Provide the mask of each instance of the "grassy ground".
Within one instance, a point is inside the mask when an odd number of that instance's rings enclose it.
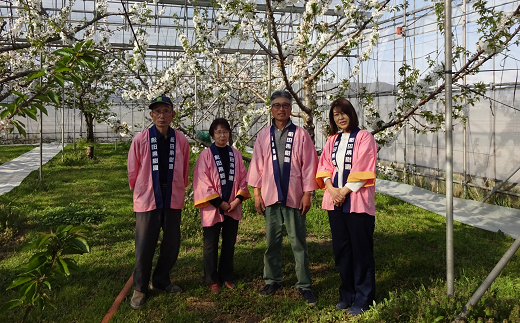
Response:
[[[0,145],[0,165],[14,159],[27,152],[35,148],[37,146],[33,145],[22,145],[8,146]]]
[[[181,252],[171,276],[185,291],[178,296],[152,292],[144,310],[133,311],[125,301],[111,322],[335,322],[340,321],[365,322],[450,322],[514,240],[500,233],[492,233],[461,224],[455,223],[456,295],[452,297],[445,296],[445,218],[393,198],[377,194],[376,199],[377,208],[375,242],[376,274],[377,285],[376,306],[356,319],[333,309],[338,300],[339,277],[334,268],[327,214],[319,208],[322,194],[317,194],[313,207],[307,216],[309,253],[314,287],[319,303],[313,308],[307,307],[293,287],[296,282],[292,253],[288,239],[284,240],[283,259],[285,279],[283,290],[273,297],[261,298],[257,292],[263,286],[262,273],[265,245],[263,217],[256,215],[252,199],[244,203],[244,218],[240,224],[235,259],[237,290],[225,290],[219,295],[213,295],[203,283],[202,252],[202,232],[197,211],[189,201],[183,212]],[[9,211],[16,224],[9,237],[0,242],[0,290],[4,291],[17,274],[16,267],[31,255],[20,250],[23,243],[35,237],[39,231],[48,231],[70,212],[75,211],[78,217],[66,218],[75,221],[83,219],[90,231],[88,235],[92,249],[90,254],[76,257],[82,271],[53,284],[52,297],[58,306],[57,310],[45,309],[42,313],[34,310],[30,316],[31,322],[99,322],[105,314],[131,274],[134,260],[133,246],[134,220],[132,209],[132,194],[128,187],[126,172],[127,143],[115,150],[113,145],[96,145],[96,160],[83,159],[83,151],[76,153],[68,149],[64,163],[59,155],[44,166],[44,184],[39,188],[37,174],[33,173],[17,188],[0,198],[0,213]],[[515,255],[485,297],[470,313],[469,322],[520,322],[520,258]],[[21,308],[4,314],[2,322],[20,321],[23,314]],[[0,304],[17,296],[16,291],[0,292]]]

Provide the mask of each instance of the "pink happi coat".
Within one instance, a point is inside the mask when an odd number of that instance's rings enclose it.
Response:
[[[156,209],[155,197],[154,193],[152,175],[151,156],[149,130],[145,129],[139,133],[133,138],[129,153],[127,166],[130,189],[134,190],[133,194],[134,212],[144,212]],[[172,186],[172,192],[170,208],[175,209],[182,209],[184,206],[185,190],[188,184],[189,158],[189,144],[185,136],[180,131],[175,130],[176,141],[174,170]]]
[[[317,154],[313,143],[307,131],[299,126],[296,126],[291,157],[291,169],[287,195],[286,206],[293,208],[299,208],[302,197],[304,192],[310,192],[318,188],[316,184],[315,178],[318,162]],[[247,181],[250,186],[260,188],[263,200],[266,206],[270,206],[278,202],[278,193],[273,173],[270,127],[266,127],[259,132],[255,143],[251,162],[249,168]]]
[[[209,227],[224,221],[224,216],[220,213],[220,209],[213,206],[209,201],[218,197],[222,197],[222,193],[219,174],[210,148],[205,148],[200,154],[195,165],[194,172],[193,183],[195,207],[200,208],[201,214],[201,223],[203,227]],[[229,202],[233,201],[237,195],[242,195],[245,200],[251,197],[247,187],[246,178],[247,172],[243,162],[241,153],[231,146],[234,155],[235,163],[235,174],[234,181],[230,197]],[[236,220],[241,220],[242,212],[241,206],[230,212],[224,213]]]
[[[354,147],[352,163],[352,168],[346,182],[357,182],[366,180],[365,185],[356,192],[350,192],[351,204],[351,213],[366,213],[371,215],[375,215],[375,202],[374,198],[375,192],[376,166],[377,152],[377,145],[372,135],[367,130],[360,130],[357,135],[354,143]],[[324,183],[324,179],[328,177],[332,180],[336,174],[336,169],[331,160],[333,147],[338,134],[329,137],[326,143],[320,158],[316,179],[319,187],[325,190],[322,202],[322,208],[328,210],[334,210],[333,200]]]

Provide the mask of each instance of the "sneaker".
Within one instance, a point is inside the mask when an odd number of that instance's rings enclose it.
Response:
[[[167,288],[160,288],[153,286],[151,287],[155,290],[158,290],[169,293],[181,293],[182,291],[182,289],[180,287],[173,283],[169,283],[171,284],[166,287]]]
[[[355,316],[362,314],[364,311],[364,309],[358,307],[352,306],[347,311],[350,315]]]
[[[230,281],[224,281],[224,284],[227,288],[232,289],[236,288],[236,286],[234,282]]]
[[[146,294],[142,292],[135,290],[134,289],[133,295],[131,299],[130,304],[131,308],[137,310],[143,307],[146,301]]]
[[[312,291],[313,290],[308,289],[306,290],[302,289],[298,289],[298,290],[302,296],[309,306],[314,306],[317,302],[317,300],[315,296]]]
[[[266,284],[262,290],[258,293],[262,296],[267,296],[274,295],[278,289],[279,289],[283,286],[282,285],[276,282],[274,282],[270,284]]]
[[[211,284],[210,286],[210,290],[216,295],[220,293],[220,288],[218,284]]]

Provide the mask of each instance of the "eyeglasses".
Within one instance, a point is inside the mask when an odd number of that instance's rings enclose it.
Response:
[[[161,111],[156,110],[152,110],[152,113],[157,116],[162,115],[166,116],[171,114],[174,112],[171,110],[159,110]]]
[[[278,109],[282,108],[286,110],[287,110],[291,108],[291,104],[286,103],[282,104],[276,103],[272,105],[273,110],[274,109]]]
[[[214,134],[216,136],[227,135],[231,132],[227,131],[215,131]]]

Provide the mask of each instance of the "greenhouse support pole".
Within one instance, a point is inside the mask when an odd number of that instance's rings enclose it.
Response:
[[[40,111],[40,145],[39,164],[39,181],[40,187],[42,183],[42,179],[43,175],[42,173],[43,159],[43,155],[42,151],[43,147],[43,130],[42,132],[43,124],[43,114],[41,110]]]
[[[462,182],[463,192],[463,198],[467,198],[467,124],[469,116],[469,111],[467,116],[466,114],[466,119],[463,123],[463,178]],[[467,25],[467,21],[466,0],[463,0],[462,5],[462,16],[463,20],[462,25],[463,48],[467,48],[466,38],[467,28],[466,30]],[[466,63],[466,55],[462,55],[462,63],[464,67]],[[462,81],[464,86],[466,86],[466,76],[464,76]],[[464,104],[468,104],[465,96],[464,98]]]
[[[64,95],[64,92],[62,95],[62,111],[61,115],[62,119],[61,126],[61,134],[62,152],[62,163],[64,160],[64,128],[65,124],[64,120],[65,116]]]
[[[452,54],[451,50],[452,46],[452,27],[451,23],[452,15],[451,7],[452,5],[451,0],[445,0],[445,89],[445,108],[446,130],[446,242],[447,290],[447,294],[453,296],[454,294],[454,258],[453,235],[453,166],[452,109]]]
[[[39,184],[41,187],[42,183],[43,175],[42,171],[43,163],[43,114],[41,109],[40,112],[40,144],[39,169]],[[42,54],[40,54],[40,70],[42,67],[42,58],[43,60]],[[40,89],[42,86],[42,80],[40,77]]]
[[[503,269],[520,247],[520,237],[518,237],[508,250],[499,261],[492,270],[481,285],[479,287],[472,296],[468,302],[463,308],[461,312],[454,322],[458,322],[466,317],[469,311],[470,307],[474,306],[480,299],[493,282],[498,276]]]
[[[403,134],[404,138],[403,143],[404,145],[403,150],[403,156],[404,160],[403,167],[403,180],[404,184],[408,184],[407,167],[407,126],[405,121],[404,125]],[[402,33],[403,41],[403,64],[406,64],[406,48],[407,44],[406,39],[406,21],[407,23],[406,11],[407,7],[405,6],[404,5],[403,12],[403,27],[405,27],[405,31]],[[405,82],[407,76],[405,72],[404,77]]]
[[[75,151],[76,147],[76,120],[75,101],[74,99],[73,112],[73,148]]]
[[[268,16],[267,22],[268,34],[269,43],[268,41],[268,48],[269,52],[267,56],[268,80],[268,97],[270,100],[270,98],[272,94],[272,80],[271,82],[272,74],[272,60],[270,55],[271,49],[271,23]],[[271,125],[272,121],[272,119],[268,117],[268,124]],[[272,104],[271,101],[270,104]]]

